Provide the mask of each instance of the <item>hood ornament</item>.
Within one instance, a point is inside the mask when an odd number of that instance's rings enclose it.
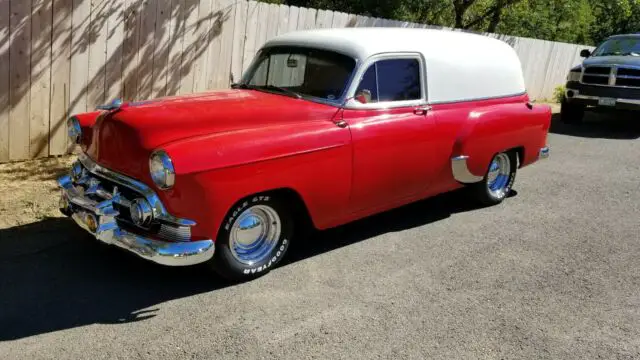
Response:
[[[120,99],[113,99],[110,104],[102,105],[97,106],[96,109],[99,110],[104,110],[108,111],[120,109],[123,105],[123,101]]]

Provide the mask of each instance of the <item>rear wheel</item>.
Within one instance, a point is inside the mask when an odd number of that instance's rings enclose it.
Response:
[[[253,279],[267,273],[279,263],[289,247],[294,227],[293,217],[284,200],[274,194],[262,194],[252,196],[244,199],[235,204],[225,217],[216,241],[216,250],[213,260],[213,268],[220,275],[232,281],[243,281]]]
[[[561,104],[561,122],[568,124],[577,124],[581,123],[584,117],[584,113],[585,109],[583,105],[573,104],[567,101],[565,97]]]
[[[518,163],[516,152],[504,152],[496,154],[493,158],[482,181],[473,184],[473,190],[476,197],[480,202],[486,205],[495,205],[500,203],[507,197],[511,190],[515,180]]]

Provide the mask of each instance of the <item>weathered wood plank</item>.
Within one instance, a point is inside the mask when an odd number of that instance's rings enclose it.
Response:
[[[168,65],[169,54],[171,46],[172,14],[172,0],[158,0],[156,16],[155,44],[154,49],[153,84],[153,97],[160,97],[165,96],[166,92]]]
[[[9,125],[10,103],[9,99],[10,89],[10,62],[9,58],[10,42],[10,19],[9,0],[0,0],[0,162],[5,162],[9,160]]]
[[[170,22],[171,34],[169,46],[169,53],[166,78],[166,95],[177,95],[179,91],[181,83],[182,49],[184,37],[185,26],[185,21],[184,0],[172,0],[172,5],[170,17]]]
[[[194,80],[194,76],[193,65],[197,55],[197,27],[199,7],[199,0],[184,0],[184,36],[182,52],[181,73],[180,87],[179,94],[188,94],[193,92]]]
[[[248,3],[245,1],[239,1],[234,4],[233,9],[234,13],[232,54],[231,63],[231,83],[240,81],[242,75],[245,49],[246,27],[248,20]]]
[[[31,33],[31,1],[15,1],[11,3],[10,20],[11,33],[10,38],[10,94],[9,105],[10,109],[9,140],[9,156],[11,160],[27,159],[29,155],[29,111],[30,77]]]
[[[155,31],[156,21],[156,0],[144,0],[142,3],[142,8],[138,19],[139,23],[139,33],[137,63],[136,69],[137,71],[137,99],[147,99],[151,97],[153,85],[154,48]]]
[[[298,24],[298,20],[300,8],[295,6],[290,6],[289,9],[289,15],[287,24],[287,28],[286,32],[296,31]]]
[[[91,7],[89,33],[90,40],[89,51],[89,69],[88,73],[89,81],[89,85],[87,103],[88,109],[93,109],[97,106],[105,103],[105,76],[106,54],[107,26],[108,11],[109,1],[103,0],[91,0]]]
[[[68,116],[70,81],[71,34],[72,0],[53,0],[53,25],[52,48],[51,81],[51,86],[50,101],[51,107],[49,129],[49,155],[61,155],[68,151],[68,141],[66,123]]]
[[[141,16],[142,4],[140,0],[126,0],[123,20],[124,22],[124,39],[122,57],[122,81],[123,87],[122,91],[124,100],[137,100],[138,78],[138,73],[137,69],[138,61],[139,35],[140,31],[139,22],[139,17]]]
[[[111,0],[108,11],[107,28],[108,33],[107,38],[106,50],[105,99],[108,102],[122,97],[122,62],[124,39],[124,13],[126,4],[124,0]]]
[[[334,15],[334,12],[329,10],[319,10],[317,14],[317,18],[316,27],[319,28],[331,28]]]
[[[217,0],[217,7],[212,20],[212,26],[210,34],[211,38],[219,39],[219,52],[210,54],[209,68],[210,70],[208,89],[219,89],[228,88],[232,80],[232,55],[234,48],[234,38],[236,11],[235,0]]]
[[[257,32],[259,17],[259,3],[252,1],[248,2],[246,29],[245,34],[245,44],[243,56],[242,69],[243,73],[247,69],[251,62],[257,50]]]
[[[211,63],[210,55],[217,61],[220,50],[220,38],[210,37],[212,20],[214,16],[214,10],[212,6],[218,4],[213,4],[214,0],[200,0],[198,12],[198,20],[195,26],[194,34],[195,36],[194,49],[193,72],[194,76],[192,92],[202,92],[208,87],[209,79],[209,69],[216,65]]]
[[[51,77],[51,54],[52,8],[50,2],[43,0],[33,0],[31,14],[31,81],[29,104],[30,115],[29,119],[30,123],[29,139],[30,157],[35,158],[47,156],[49,148],[50,89]]]
[[[70,114],[76,114],[87,110],[88,63],[88,44],[90,40],[88,31],[90,20],[90,5],[88,1],[80,0],[73,0],[72,26],[71,41],[71,58],[70,81],[70,104],[69,108]]]

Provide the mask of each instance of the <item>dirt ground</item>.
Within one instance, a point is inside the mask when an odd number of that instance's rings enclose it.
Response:
[[[0,229],[32,223],[50,217],[59,217],[63,216],[58,209],[59,192],[56,183],[56,178],[66,172],[75,157],[71,155],[53,158],[41,159],[22,162],[16,162],[0,164],[0,222]]]

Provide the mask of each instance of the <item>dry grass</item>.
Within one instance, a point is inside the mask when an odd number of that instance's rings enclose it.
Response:
[[[59,192],[56,183],[56,178],[67,171],[75,156],[68,156],[42,159],[19,162],[0,164],[0,203],[0,229],[7,228],[34,222],[49,217],[58,217],[62,216],[58,209]]]

